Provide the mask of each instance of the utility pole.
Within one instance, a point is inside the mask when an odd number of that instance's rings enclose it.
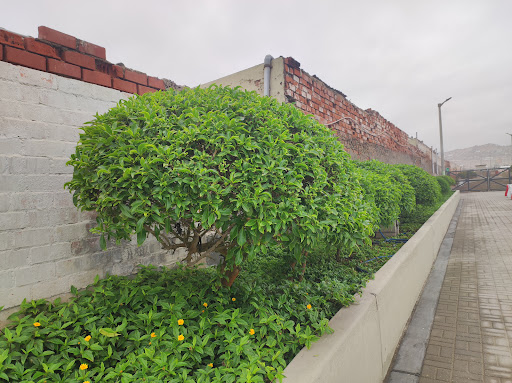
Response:
[[[512,134],[510,133],[506,133],[506,134],[511,136],[511,160],[509,164],[509,166],[512,166]]]
[[[442,105],[451,99],[453,97],[449,97],[443,102],[438,104],[439,121],[440,139],[441,160],[442,174],[443,175],[447,174],[446,173],[444,158],[443,134],[442,131],[442,122],[441,109]]]

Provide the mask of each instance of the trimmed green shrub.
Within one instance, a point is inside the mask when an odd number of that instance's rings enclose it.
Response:
[[[450,182],[446,179],[446,176],[437,176],[435,177],[441,189],[441,193],[443,194],[447,194],[451,192]],[[449,177],[448,177],[448,178],[452,179]]]
[[[369,170],[384,177],[389,177],[389,181],[394,183],[393,184],[392,188],[398,192],[399,196],[399,206],[400,214],[405,213],[409,213],[413,211],[416,205],[415,198],[415,192],[407,178],[396,165],[388,164],[375,160],[361,162],[355,161],[356,166],[360,168]]]
[[[438,183],[434,177],[424,170],[414,165],[400,164],[401,165],[396,165],[405,175],[414,189],[416,200],[416,204],[425,205],[433,205],[441,199],[441,189]]]
[[[68,163],[74,166],[73,179],[65,185],[73,194],[74,204],[84,210],[93,210],[98,213],[97,226],[91,230],[101,235],[100,242],[105,249],[106,239],[129,240],[134,233],[140,246],[151,233],[167,251],[185,247],[187,254],[186,261],[190,266],[217,251],[224,257],[219,269],[224,275],[223,283],[230,286],[238,274],[243,261],[268,252],[269,247],[277,241],[299,260],[304,253],[315,248],[318,241],[328,238],[336,246],[353,247],[371,234],[371,218],[361,197],[361,189],[353,174],[353,166],[348,155],[329,129],[320,124],[291,105],[283,105],[271,98],[227,87],[211,87],[207,89],[188,89],[178,93],[173,91],[150,93],[124,100],[105,114],[97,116],[84,127],[75,152]]]
[[[365,200],[368,202],[370,208],[369,210],[375,217],[375,222],[377,226],[382,226],[386,227],[391,225],[394,221],[398,219],[400,215],[400,201],[401,193],[400,189],[393,180],[390,175],[384,174],[379,174],[371,170],[361,167],[357,169],[359,176],[359,184],[363,187]]]
[[[436,176],[444,179],[448,182],[448,184],[453,186],[453,185],[457,184],[456,183],[455,179],[450,176],[446,175],[439,175],[441,176]]]

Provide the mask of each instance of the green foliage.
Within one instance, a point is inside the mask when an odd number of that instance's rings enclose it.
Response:
[[[308,347],[324,333],[329,331],[328,320],[339,308],[353,301],[353,296],[368,277],[346,267],[335,267],[334,261],[311,256],[311,279],[300,283],[282,279],[271,279],[266,276],[270,270],[285,272],[290,266],[282,264],[282,257],[267,256],[248,263],[243,267],[250,269],[229,289],[211,289],[211,283],[216,277],[212,270],[143,268],[134,279],[112,276],[97,282],[87,290],[79,292],[69,304],[58,301],[52,303],[42,300],[23,303],[20,311],[10,316],[11,325],[0,332],[0,379],[12,382],[103,382],[133,382],[137,381],[170,382],[247,382],[281,381],[284,367],[304,346]]]
[[[448,183],[448,184],[452,186],[456,184],[456,183],[455,179],[450,176],[446,175],[441,175],[436,177],[440,178],[438,177],[445,179]]]
[[[369,205],[369,211],[375,215],[375,222],[377,226],[382,226],[386,227],[391,225],[394,221],[398,219],[400,215],[400,201],[402,194],[400,189],[391,176],[387,174],[380,174],[362,167],[356,169],[359,176],[359,182],[364,191],[364,197]]]
[[[453,192],[442,195],[439,201],[438,201],[432,205],[417,205],[417,206],[413,214],[406,214],[401,217],[401,230],[409,232],[414,232],[418,230],[440,207],[450,198]]]
[[[451,184],[449,180],[447,178],[451,179],[451,177],[443,176],[437,176],[435,177],[441,189],[441,193],[443,194],[447,194],[451,192]]]
[[[395,201],[395,191],[398,196],[398,205],[400,214],[405,213],[411,213],[415,207],[415,193],[413,188],[406,177],[398,167],[397,165],[391,165],[375,160],[361,162],[355,161],[356,166],[361,169],[366,169],[381,176],[383,184],[381,188],[380,193],[386,194],[386,190],[382,190],[387,186],[391,187],[394,190],[387,193],[393,193],[393,197],[382,198],[383,203],[381,205],[385,204],[387,200]],[[391,217],[394,212],[394,207],[391,206],[387,209],[392,209],[393,213],[386,216]],[[363,181],[363,184],[368,184],[368,182]],[[376,196],[377,200],[380,197]]]
[[[441,189],[438,183],[434,177],[424,170],[416,166],[412,165],[400,164],[401,165],[396,165],[403,173],[407,178],[414,190],[416,199],[416,204],[425,205],[433,205],[441,199]]]
[[[172,270],[144,266],[134,278],[111,276],[103,280],[96,279],[94,285],[81,292],[72,287],[74,297],[70,302],[24,301],[20,310],[9,317],[10,324],[0,332],[0,380],[12,382],[132,382],[137,381],[160,382],[276,382],[282,380],[284,368],[304,345],[308,347],[323,334],[331,331],[327,322],[340,308],[351,303],[370,277],[400,248],[401,244],[363,243],[353,251],[344,248],[338,263],[329,251],[332,245],[323,243],[307,257],[308,267],[301,282],[293,281],[294,272],[287,261],[290,257],[281,246],[273,245],[271,253],[243,263],[244,272],[229,290],[213,288],[216,275],[211,269],[180,268]],[[404,223],[402,227],[415,230],[440,206],[441,202],[434,206],[419,206],[417,210],[421,214]]]
[[[92,231],[102,235],[101,244],[106,247],[105,236],[120,242],[136,234],[139,246],[152,233],[166,250],[185,247],[188,252],[187,263],[192,265],[215,251],[223,255],[226,269],[237,267],[245,260],[263,254],[277,241],[299,260],[303,252],[313,250],[318,242],[327,239],[335,245],[351,248],[363,242],[371,233],[371,218],[361,197],[361,190],[354,178],[349,156],[329,130],[291,105],[282,105],[273,99],[237,89],[213,87],[207,89],[190,89],[177,93],[172,91],[151,93],[121,101],[118,105],[86,125],[75,152],[68,163],[74,166],[73,179],[65,185],[74,195],[74,203],[83,210],[96,210],[98,224]],[[181,240],[174,244],[173,237]]]

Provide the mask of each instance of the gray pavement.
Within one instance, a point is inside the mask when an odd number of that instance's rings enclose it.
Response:
[[[512,200],[504,198],[504,192],[462,193],[458,218],[457,213],[440,250],[435,266],[414,313],[397,355],[388,379],[388,383],[430,383],[453,382],[512,383]],[[453,244],[449,251],[451,240]]]

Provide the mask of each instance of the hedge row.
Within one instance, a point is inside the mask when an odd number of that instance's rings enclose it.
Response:
[[[96,211],[98,224],[92,231],[101,234],[101,244],[104,249],[109,239],[120,242],[136,235],[140,246],[150,234],[155,236],[166,250],[185,248],[187,252],[186,263],[192,265],[215,253],[223,256],[219,268],[224,286],[231,286],[238,275],[242,264],[278,246],[291,255],[290,264],[305,266],[307,255],[321,244],[329,243],[333,250],[349,252],[367,242],[378,226],[390,224],[404,214],[413,212],[415,204],[434,204],[440,197],[440,187],[434,177],[417,167],[409,165],[387,165],[377,161],[353,162],[329,129],[290,105],[279,104],[276,100],[241,90],[215,86],[207,89],[189,89],[178,93],[173,91],[151,93],[121,101],[116,107],[87,124],[69,164],[74,166],[73,178],[67,185],[79,209]]]

